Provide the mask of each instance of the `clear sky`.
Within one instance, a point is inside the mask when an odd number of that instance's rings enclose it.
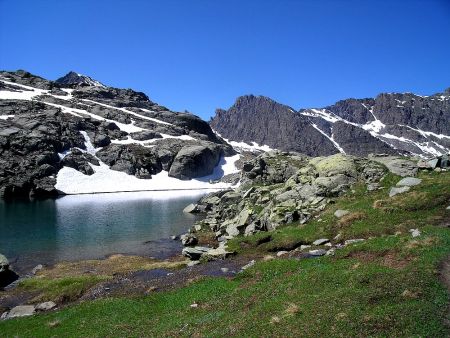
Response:
[[[382,92],[403,92],[408,91],[424,94],[439,92],[450,86],[450,0],[310,0],[239,0],[163,0],[157,1],[119,0],[53,0],[0,0],[0,69],[9,70],[24,69],[49,79],[56,79],[71,70],[88,75],[110,86],[129,88],[145,92],[154,101],[178,111],[188,110],[206,119],[213,115],[216,108],[229,108],[238,96],[246,94],[265,95],[295,108],[320,107],[348,97],[370,97]]]

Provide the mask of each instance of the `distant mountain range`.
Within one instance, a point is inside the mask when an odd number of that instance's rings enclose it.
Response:
[[[214,117],[210,122],[211,127],[219,134],[229,141],[252,143],[254,142],[281,150],[298,152],[313,156],[327,155],[339,152],[354,155],[364,156],[370,153],[413,154],[424,156],[433,156],[450,152],[450,88],[443,92],[429,96],[423,96],[410,93],[382,93],[375,98],[355,99],[346,99],[324,108],[294,110],[290,107],[276,102],[267,97],[249,95],[239,97],[229,110],[217,109]]]

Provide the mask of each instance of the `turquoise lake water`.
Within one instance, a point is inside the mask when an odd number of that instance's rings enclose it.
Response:
[[[194,202],[202,196],[203,192],[192,192],[187,196],[179,196],[180,192],[143,192],[141,193],[126,193],[64,196],[55,200],[0,202],[0,252],[7,256],[15,268],[24,271],[40,264],[52,264],[58,261],[101,258],[114,253],[136,254],[163,258],[181,252],[180,242],[169,239],[171,235],[178,235],[186,231],[198,218],[194,215],[183,213],[183,208],[190,203]]]

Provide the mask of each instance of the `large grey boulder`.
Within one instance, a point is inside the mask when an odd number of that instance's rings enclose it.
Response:
[[[199,260],[203,254],[204,254],[210,250],[211,250],[211,248],[205,247],[195,246],[197,247],[186,247],[182,250],[182,254],[186,257],[190,258],[192,260]]]
[[[393,196],[407,192],[411,189],[410,188],[409,186],[403,186],[401,187],[393,187],[391,188],[389,193],[389,197],[393,197]]]
[[[210,175],[218,163],[222,152],[220,148],[216,146],[193,145],[183,147],[178,153],[174,159],[169,171],[169,176],[184,180]]]
[[[418,169],[417,163],[411,160],[395,156],[368,156],[372,160],[378,162],[386,166],[390,172],[391,172],[402,177],[412,176],[416,176]]]
[[[6,316],[6,319],[8,319],[20,317],[30,316],[34,314],[35,314],[35,306],[31,305],[19,305],[21,306],[17,306],[11,309]]]
[[[8,285],[17,280],[19,276],[14,272],[15,271],[10,270],[10,265],[8,260],[5,255],[0,254],[0,288],[2,288]]]
[[[406,177],[402,179],[395,185],[400,186],[409,186],[407,187],[415,186],[421,183],[422,181],[422,180],[417,178],[411,177]]]
[[[94,174],[94,171],[90,164],[97,166],[101,163],[93,156],[91,154],[85,153],[76,148],[71,150],[71,153],[64,157],[61,161],[62,166],[70,167],[81,172],[86,175],[90,175]]]

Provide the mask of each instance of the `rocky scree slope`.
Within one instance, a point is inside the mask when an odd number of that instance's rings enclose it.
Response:
[[[283,225],[294,224],[304,224],[314,215],[321,211],[337,197],[345,193],[357,182],[364,182],[369,192],[380,188],[379,181],[388,173],[384,163],[389,158],[381,159],[374,157],[370,159],[341,154],[312,158],[296,153],[272,151],[260,155],[254,159],[244,163],[241,173],[241,184],[239,188],[212,193],[204,197],[195,205],[188,206],[185,211],[204,214],[205,218],[194,225],[188,235],[181,238],[184,245],[191,246],[196,245],[203,232],[213,232],[219,246],[213,251],[196,247],[184,248],[184,255],[194,259],[204,255],[209,256],[214,255],[227,256],[226,241],[240,235],[251,235],[258,232],[274,230]],[[404,175],[415,175],[417,168],[411,161],[399,158],[390,158],[394,166],[402,169]]]
[[[428,96],[422,96],[410,93],[382,93],[375,98],[359,99],[345,99],[325,108],[313,109],[302,109],[295,111],[290,107],[276,102],[267,97],[250,95],[239,97],[229,110],[218,109],[210,124],[215,131],[230,141],[245,142],[249,143],[254,142],[284,151],[294,151],[313,156],[320,156],[341,153],[359,156],[365,156],[371,153],[404,154],[414,154],[426,157],[450,153],[450,88],[443,92]]]
[[[50,81],[23,71],[10,72],[2,71],[0,75],[0,197],[5,198],[24,196],[54,196],[61,192],[55,188],[58,172],[65,167],[70,167],[86,175],[93,175],[99,165],[107,165],[113,170],[127,173],[141,179],[149,179],[164,169],[170,177],[182,180],[187,180],[211,174],[222,157],[235,154],[232,147],[214,133],[206,122],[191,114],[173,112],[153,102],[143,93],[131,90],[108,87],[88,77],[71,72],[57,81]]]

